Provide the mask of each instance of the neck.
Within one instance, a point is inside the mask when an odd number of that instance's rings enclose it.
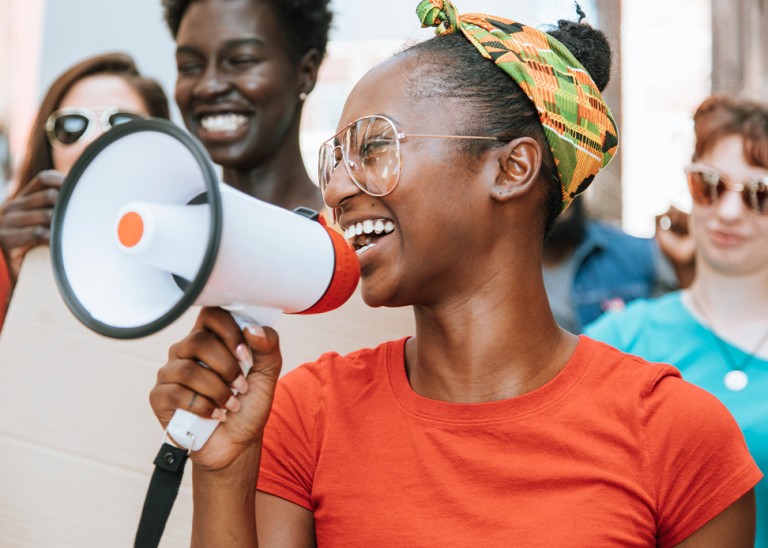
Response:
[[[225,167],[223,171],[223,180],[231,186],[260,200],[288,209],[304,206],[320,211],[323,205],[319,190],[307,173],[299,148],[298,136],[291,133],[277,150],[260,164],[246,169],[229,168]]]
[[[539,261],[531,261],[537,270],[515,278],[516,284],[490,282],[483,288],[466,291],[437,306],[416,306],[416,337],[410,340],[406,348],[407,369],[411,386],[420,395],[436,400],[467,403],[493,401],[510,398],[532,391],[548,382],[563,368],[575,349],[578,339],[559,328],[552,317],[542,279]],[[500,272],[508,279],[509,269]]]
[[[765,320],[765,311],[768,307],[768,268],[750,274],[730,275],[713,270],[699,261],[697,265],[697,275],[690,288],[695,294],[698,301],[707,308],[707,312],[715,323],[741,323],[746,320]]]
[[[322,202],[318,189],[311,180],[304,169],[290,169],[278,172],[271,170],[264,166],[245,172],[238,172],[230,170],[224,170],[223,178],[228,184],[241,191],[262,201],[292,210],[299,206],[305,206],[320,211],[322,207]]]
[[[685,303],[702,324],[706,325],[720,337],[749,354],[754,354],[763,359],[768,359],[768,323],[765,312],[768,307],[768,275],[763,271],[751,274],[734,276],[721,273],[702,265],[697,265],[697,272],[695,280],[685,294]]]

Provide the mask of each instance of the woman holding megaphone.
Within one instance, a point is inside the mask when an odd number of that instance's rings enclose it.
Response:
[[[361,261],[364,300],[372,306],[414,306],[417,336],[344,355],[327,354],[277,380],[282,363],[275,330],[250,325],[241,331],[227,312],[204,308],[190,334],[173,346],[149,399],[163,426],[179,407],[222,422],[204,447],[193,454],[194,546],[313,546],[706,545],[751,546],[754,530],[753,487],[761,476],[732,417],[711,396],[683,381],[672,366],[647,363],[598,342],[560,330],[552,317],[541,275],[542,241],[557,216],[615,154],[618,133],[599,90],[609,77],[610,49],[603,35],[585,24],[564,22],[547,34],[504,18],[475,14],[459,15],[449,1],[423,0],[416,9],[423,24],[437,27],[439,36],[409,48],[374,68],[355,86],[345,105],[336,134],[323,145],[320,156],[320,189]]]

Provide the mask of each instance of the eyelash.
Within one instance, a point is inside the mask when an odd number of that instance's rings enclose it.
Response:
[[[261,58],[253,55],[237,55],[226,58],[225,65],[236,69],[247,68],[259,64],[262,60]],[[177,72],[182,75],[194,75],[200,73],[203,69],[204,63],[199,61],[187,61],[177,63]]]

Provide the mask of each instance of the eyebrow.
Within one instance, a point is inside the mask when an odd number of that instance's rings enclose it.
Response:
[[[231,49],[242,46],[253,45],[260,47],[266,47],[267,43],[262,39],[254,37],[247,38],[229,39],[223,43],[223,49]],[[176,54],[193,54],[198,53],[199,49],[192,46],[182,45],[177,47]]]

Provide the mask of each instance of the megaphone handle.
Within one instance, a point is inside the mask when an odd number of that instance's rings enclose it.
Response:
[[[281,309],[274,308],[260,307],[241,305],[230,305],[221,307],[230,312],[240,328],[243,329],[250,324],[256,324],[262,326],[273,326],[283,313]]]
[[[220,422],[213,419],[206,419],[182,409],[177,409],[168,425],[165,432],[165,436],[170,436],[176,444],[190,451],[196,451],[203,447]],[[276,322],[282,311],[274,309],[247,307],[240,308],[236,310],[229,310],[239,327],[243,330],[248,324],[258,323],[259,325],[270,326]],[[245,375],[249,371],[244,371]]]
[[[220,422],[212,419],[205,419],[188,411],[181,409],[177,409],[167,427],[165,433],[166,436],[170,436],[171,440],[175,445],[180,446],[189,451],[195,451],[200,449],[209,438]]]

